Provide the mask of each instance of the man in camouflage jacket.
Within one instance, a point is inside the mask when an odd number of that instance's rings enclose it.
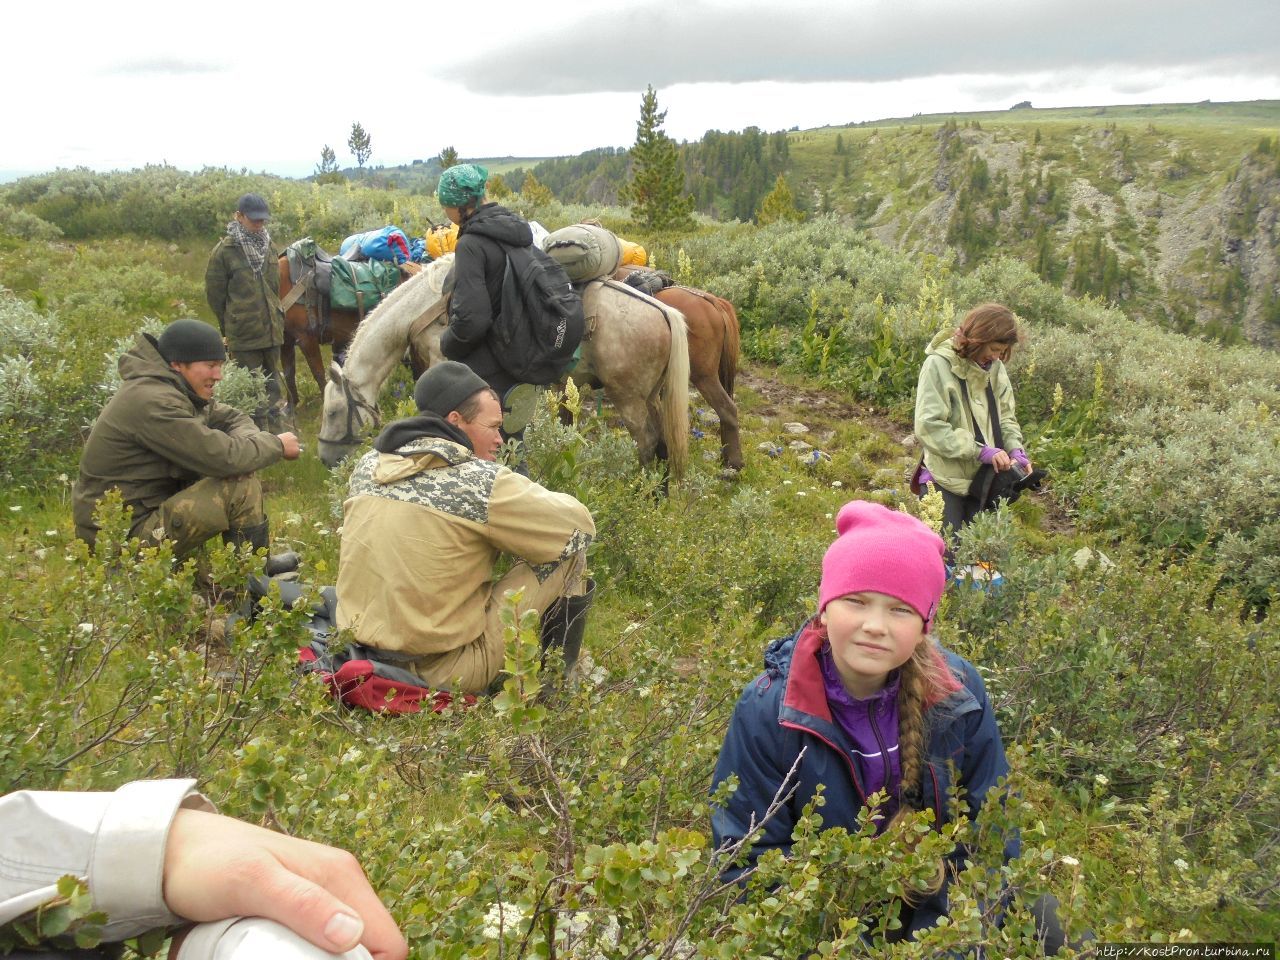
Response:
[[[569,495],[552,491],[494,461],[501,439],[502,405],[487,384],[464,364],[448,360],[431,368],[418,380],[414,395],[421,415],[390,423],[353,470],[344,509],[338,582],[338,626],[353,630],[357,642],[416,674],[429,686],[471,693],[486,691],[504,666],[505,638],[500,614],[508,591],[523,589],[520,611],[533,610],[542,615],[542,645],[562,649],[567,671],[576,659],[593,586],[584,576],[586,550],[596,530],[588,508]],[[519,561],[499,580],[492,579],[499,554],[511,555]]]
[[[297,459],[300,449],[294,433],[274,434],[258,430],[247,415],[212,398],[226,355],[218,332],[200,320],[175,320],[157,339],[141,332],[134,346],[119,359],[121,386],[95,421],[81,458],[79,477],[72,492],[76,535],[93,546],[99,529],[93,512],[106,491],[118,488],[132,519],[128,535],[152,544],[168,538],[174,543],[175,556],[185,557],[218,533],[231,542],[267,547],[268,535],[261,484],[254,472],[282,459]]]
[[[283,342],[283,316],[279,295],[279,268],[266,225],[270,217],[265,199],[256,194],[246,194],[240,198],[234,218],[227,224],[227,232],[211,253],[205,276],[206,296],[234,362],[248,369],[260,371],[265,378],[267,405],[254,412],[253,419],[260,429],[282,430],[286,415],[282,386],[281,349]]]

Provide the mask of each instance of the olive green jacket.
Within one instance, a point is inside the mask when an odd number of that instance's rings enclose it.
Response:
[[[73,512],[77,537],[93,543],[98,529],[92,514],[98,502],[109,489],[118,488],[126,505],[132,509],[131,536],[166,499],[203,477],[226,478],[250,473],[283,459],[283,445],[277,436],[257,429],[250,417],[230,406],[197,398],[185,381],[159,354],[154,337],[140,333],[134,346],[118,361],[123,384],[97,417],[82,454],[79,475],[73,490]]]
[[[283,344],[283,318],[279,296],[279,269],[277,257],[269,249],[261,274],[255,274],[238,242],[225,235],[211,252],[205,276],[206,298],[232,351],[265,349]]]
[[[987,444],[995,447],[986,387],[992,385],[998,408],[1004,449],[1009,452],[1023,447],[1022,431],[1016,416],[1013,389],[1003,362],[995,360],[988,371],[969,360],[961,358],[954,350],[951,331],[943,331],[934,337],[927,350],[917,386],[914,431],[923,448],[925,465],[939,485],[952,493],[965,495],[980,465],[981,444],[976,441],[974,426],[975,419]],[[967,407],[960,385],[962,378],[967,386],[969,403]]]

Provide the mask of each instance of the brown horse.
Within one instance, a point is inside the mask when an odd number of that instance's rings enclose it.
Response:
[[[300,297],[284,313],[284,335],[281,357],[282,372],[286,385],[290,411],[297,411],[298,400],[295,346],[301,350],[319,389],[323,392],[326,381],[326,373],[320,349],[322,344],[331,344],[333,355],[339,362],[350,344],[362,319],[360,314],[353,310],[330,309],[330,322],[319,338],[309,328],[305,297]],[[293,287],[289,276],[288,256],[280,256],[279,261],[280,300],[285,301]],[[400,266],[402,280],[417,273],[422,268],[419,264],[408,262]],[[415,368],[415,376],[423,371]]]
[[[733,398],[740,344],[740,328],[735,308],[729,301],[702,290],[677,285],[665,288],[653,295],[661,302],[678,310],[685,316],[688,332],[690,367],[690,381],[716,413],[720,421],[721,447],[721,464],[732,470],[740,470],[743,466],[737,407]],[[621,280],[639,267],[624,265],[614,274],[614,279]]]

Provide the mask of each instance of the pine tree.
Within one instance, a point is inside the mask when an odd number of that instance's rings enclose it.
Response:
[[[756,214],[757,223],[765,225],[780,221],[795,222],[803,222],[804,214],[796,207],[793,194],[784,177],[779,174],[771,191],[764,197]]]
[[[349,150],[356,159],[358,166],[362,168],[371,155],[371,138],[359,122],[353,122],[347,144]]]
[[[834,151],[836,155],[844,155],[845,149],[842,134],[838,133],[835,142],[835,149]]]
[[[513,192],[508,185],[504,177],[499,174],[493,174],[488,180],[486,184],[486,194],[488,198],[497,201],[503,200],[512,196]]]
[[[526,202],[535,206],[544,206],[553,202],[555,198],[551,190],[537,179],[531,171],[526,176],[520,191],[521,196]]]
[[[343,183],[345,178],[339,170],[334,150],[327,144],[322,148],[320,162],[315,169],[315,182],[319,184]]]
[[[336,154],[330,146],[327,144],[323,146],[321,153],[321,160],[316,169],[316,174],[321,175],[337,171],[337,167]]]
[[[651,229],[687,226],[691,221],[690,214],[695,198],[684,195],[684,175],[676,145],[661,129],[667,112],[659,111],[655,91],[649,85],[643,98],[635,145],[631,152],[633,175],[620,192],[620,200],[630,205],[643,223]]]
[[[442,170],[448,169],[460,162],[458,153],[454,147],[450,145],[441,150],[438,156]]]

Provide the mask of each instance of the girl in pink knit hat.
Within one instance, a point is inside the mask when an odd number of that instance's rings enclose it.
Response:
[[[713,813],[713,833],[718,849],[751,837],[750,852],[725,871],[728,878],[741,878],[765,851],[776,848],[789,853],[795,822],[821,786],[825,800],[821,814],[825,828],[842,827],[855,834],[862,808],[874,804],[878,832],[893,829],[908,813],[930,809],[938,825],[955,816],[948,794],[953,769],[962,791],[963,812],[976,819],[987,794],[1009,770],[983,681],[970,663],[937,645],[930,632],[946,582],[943,539],[914,517],[863,500],[845,504],[837,518],[838,536],[823,559],[818,614],[792,636],[772,642],[765,652],[765,670],[746,687],[735,709],[715,771],[712,789],[733,775],[739,780],[737,791]],[[949,878],[963,866],[963,850],[943,861],[929,890],[906,897],[902,908],[904,935],[913,936],[946,915]],[[787,802],[766,821],[765,814],[774,800],[793,790]],[[1017,837],[1008,837],[1006,859],[1017,855]]]

